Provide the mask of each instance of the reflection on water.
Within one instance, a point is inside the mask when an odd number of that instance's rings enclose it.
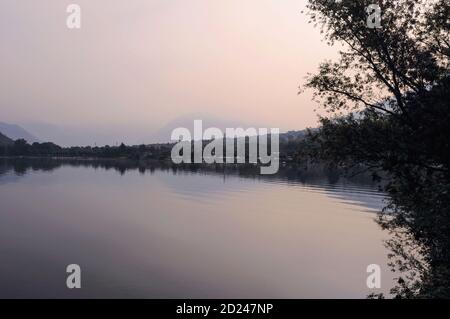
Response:
[[[386,251],[381,243],[385,235],[374,222],[374,212],[382,207],[382,196],[368,178],[345,180],[332,171],[312,170],[304,171],[294,167],[285,167],[276,176],[258,175],[259,169],[248,167],[229,169],[213,167],[174,167],[168,164],[136,163],[125,161],[45,160],[0,160],[0,286],[0,297],[130,297],[153,298],[343,298],[350,297],[363,298],[371,292],[366,286],[366,266],[375,263],[383,267],[382,291],[387,292],[393,279],[387,268]],[[82,290],[67,290],[65,267],[73,263],[80,264],[82,271]]]

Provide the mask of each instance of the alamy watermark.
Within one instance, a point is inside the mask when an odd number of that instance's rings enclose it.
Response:
[[[77,288],[75,289],[80,289],[81,287],[81,269],[79,265],[77,264],[71,264],[66,267],[66,272],[69,273],[69,274],[66,280],[66,284],[67,288],[72,289]]]
[[[260,170],[261,174],[274,174],[278,172],[279,166],[279,128],[271,128],[270,131],[266,128],[248,128],[244,130],[243,128],[226,128],[224,133],[219,128],[211,127],[203,131],[203,124],[202,120],[195,120],[193,135],[188,128],[181,127],[174,129],[171,135],[171,141],[178,141],[173,147],[171,153],[172,160],[175,164],[188,163],[205,163],[209,164],[216,163],[236,163],[241,164],[248,163],[261,165]]]
[[[66,11],[69,15],[67,16],[66,23],[67,28],[72,29],[80,29],[81,27],[81,9],[80,5],[76,4],[71,4],[67,6]]]
[[[369,274],[366,280],[366,284],[369,289],[380,289],[381,287],[381,267],[377,264],[371,264],[367,266],[366,271]]]
[[[366,24],[367,22],[367,27],[372,29],[375,28],[381,28],[381,17],[382,11],[380,6],[376,4],[372,4],[366,7],[366,9],[367,15],[368,13]]]

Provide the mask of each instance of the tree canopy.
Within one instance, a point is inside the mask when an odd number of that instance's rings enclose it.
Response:
[[[397,284],[391,291],[398,298],[420,298],[425,297],[448,298],[450,294],[450,151],[449,143],[450,131],[450,71],[449,67],[450,47],[450,2],[446,0],[346,0],[340,1],[320,0],[310,0],[308,5],[310,21],[319,25],[330,46],[339,43],[342,47],[338,61],[326,61],[321,64],[317,73],[309,75],[302,89],[313,89],[315,98],[329,114],[321,118],[322,128],[310,135],[309,154],[316,158],[329,161],[342,166],[362,165],[373,172],[375,178],[381,170],[388,179],[385,189],[389,196],[388,206],[379,215],[379,224],[391,232],[393,238],[385,244],[393,251],[390,255],[392,269],[400,272]],[[374,2],[381,10],[381,28],[369,27],[367,23],[368,12],[367,7]]]

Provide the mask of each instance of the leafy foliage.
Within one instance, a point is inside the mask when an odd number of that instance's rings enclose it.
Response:
[[[341,166],[365,165],[378,179],[380,171],[387,175],[388,182],[384,188],[390,196],[388,205],[379,216],[380,225],[391,232],[393,238],[385,244],[393,251],[390,256],[392,269],[400,272],[397,285],[391,291],[397,298],[450,298],[450,149],[449,145],[450,129],[449,103],[450,73],[449,65],[450,49],[450,2],[446,0],[377,0],[382,10],[382,28],[367,28],[365,8],[374,0],[343,0],[339,2],[323,0],[310,0],[308,5],[311,21],[320,25],[329,44],[341,43],[344,47],[337,62],[326,61],[320,65],[318,73],[308,76],[305,88],[314,89],[315,97],[329,113],[327,117],[321,118],[322,128],[317,132],[311,133],[308,153],[318,159],[330,161]]]

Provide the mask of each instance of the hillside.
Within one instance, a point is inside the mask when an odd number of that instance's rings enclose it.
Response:
[[[17,125],[0,122],[0,132],[9,137],[10,139],[15,140],[20,139],[24,139],[29,143],[40,142],[40,140],[36,137],[31,134],[21,127]]]
[[[0,146],[9,145],[13,143],[13,140],[12,140],[6,136],[4,135],[0,132]]]

